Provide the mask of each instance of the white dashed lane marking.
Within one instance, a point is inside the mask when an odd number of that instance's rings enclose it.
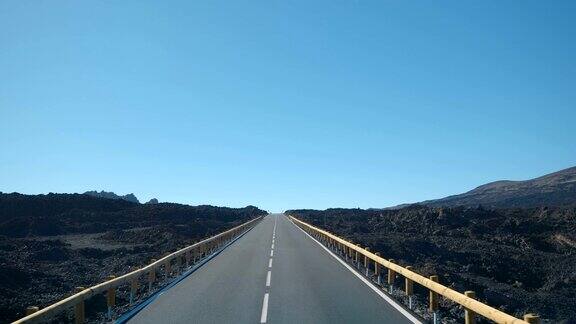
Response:
[[[270,293],[265,293],[263,301],[262,311],[261,315],[261,319],[260,323],[266,323],[267,319],[268,306],[269,294]]]
[[[268,269],[266,280],[266,293],[265,291],[262,307],[261,318],[260,323],[266,323],[267,321],[268,306],[269,296],[270,292],[269,292],[271,284],[271,270],[273,261],[275,242],[275,238],[277,219],[278,216],[274,216],[275,218],[273,231],[271,248],[270,253],[270,257],[268,265],[269,271]]]

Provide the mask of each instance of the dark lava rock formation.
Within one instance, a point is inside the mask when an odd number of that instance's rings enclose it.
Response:
[[[101,190],[103,191],[97,192],[99,191],[88,191],[83,194],[88,195],[95,197],[111,199],[119,199],[135,203],[140,203],[136,196],[132,193],[126,195],[122,195],[122,196],[118,195],[113,192],[108,192]]]
[[[157,204],[159,203],[158,199],[154,198],[150,199],[147,203],[146,201],[146,204]]]

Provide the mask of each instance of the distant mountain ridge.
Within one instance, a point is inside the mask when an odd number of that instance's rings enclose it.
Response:
[[[93,190],[95,191],[90,191],[84,192],[84,194],[89,195],[95,197],[110,199],[119,199],[127,201],[136,203],[140,203],[136,196],[132,193],[125,195],[121,196],[116,194],[113,192],[100,191],[100,192]]]
[[[62,235],[67,234],[92,233],[137,227],[158,226],[168,226],[172,224],[193,223],[198,219],[216,224],[220,221],[242,223],[253,217],[266,214],[266,211],[250,206],[239,208],[218,207],[205,205],[195,206],[173,203],[151,204],[138,204],[120,199],[104,199],[87,194],[63,194],[51,193],[44,195],[28,195],[16,193],[0,193],[0,236],[17,237]]]
[[[429,206],[476,206],[481,205],[485,207],[504,208],[510,208],[519,207],[524,208],[544,206],[576,206],[576,167],[569,168],[526,181],[516,181],[504,180],[492,182],[478,187],[465,193],[434,200],[429,200],[418,203]]]

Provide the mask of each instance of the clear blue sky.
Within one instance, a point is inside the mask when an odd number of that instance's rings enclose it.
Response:
[[[381,207],[429,199],[465,191],[486,182],[501,179],[524,179],[576,165],[576,1],[160,1],[39,1],[5,0],[0,2],[0,191],[29,193],[78,192],[94,189],[136,194],[142,201],[156,196],[160,201],[237,206],[253,204],[275,212],[290,208]]]

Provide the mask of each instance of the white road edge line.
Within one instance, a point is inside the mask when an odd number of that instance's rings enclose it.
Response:
[[[272,264],[273,260],[272,258],[269,259],[269,263],[268,267],[271,268],[272,268]]]
[[[270,287],[271,281],[271,271],[268,271],[266,281],[266,287]]]
[[[268,303],[269,297],[269,293],[265,293],[263,301],[260,324],[261,323],[266,323],[267,321]]]
[[[361,275],[357,272],[349,265],[343,261],[330,250],[298,226],[291,221],[290,221],[294,226],[300,230],[330,254],[334,258],[344,266],[357,277],[375,292],[382,298],[403,315],[410,321],[417,324],[421,324],[425,323],[419,320],[415,316],[411,314],[394,300],[385,294],[378,288],[373,285],[368,279]]]
[[[272,243],[271,248],[272,249],[274,249],[274,243]]]

